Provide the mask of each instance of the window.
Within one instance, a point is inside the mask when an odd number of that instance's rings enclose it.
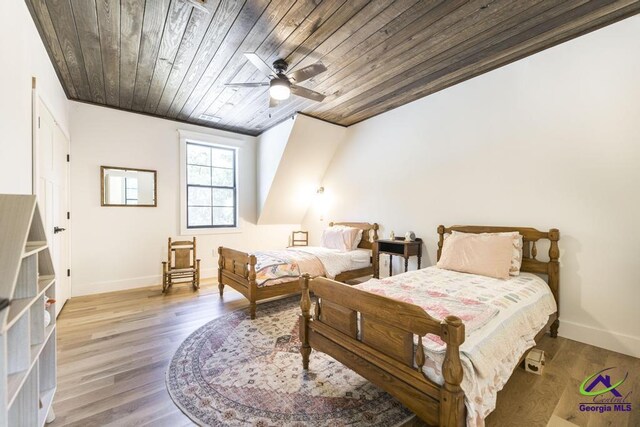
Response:
[[[233,228],[237,226],[237,211],[236,148],[186,140],[186,229],[211,228]]]
[[[125,180],[125,205],[138,205],[138,182],[137,178],[125,177],[124,182]]]

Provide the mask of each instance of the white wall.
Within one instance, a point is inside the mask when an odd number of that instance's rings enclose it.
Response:
[[[24,1],[0,1],[0,57],[2,61],[0,68],[0,127],[2,134],[0,141],[0,193],[32,193],[32,77],[36,76],[38,93],[50,110],[64,132],[69,135],[68,102]]]
[[[239,181],[240,233],[198,235],[198,255],[202,260],[203,277],[214,276],[217,268],[217,257],[212,254],[221,245],[248,251],[286,247],[291,230],[299,229],[299,225],[256,226],[256,139],[201,127],[73,102],[71,113],[71,131],[73,136],[71,169],[72,195],[71,221],[72,225],[72,296],[132,288],[160,283],[161,261],[166,260],[167,237],[178,235],[180,227],[179,220],[179,140],[177,129],[242,138],[245,142],[239,153]],[[154,208],[144,207],[100,207],[100,169],[101,165],[157,170],[158,188],[158,206]]]
[[[267,172],[259,174],[261,179],[265,175],[271,182],[259,182],[260,191],[259,200],[262,204],[259,208],[260,212],[258,220],[258,224],[275,224],[301,222],[310,206],[316,197],[316,192],[321,185],[323,176],[346,132],[346,128],[297,113],[293,121],[293,126],[287,135],[287,124],[280,125],[283,129],[276,129],[267,136],[260,138],[260,152],[258,169]],[[266,150],[272,150],[280,155],[276,170],[272,171],[273,165],[266,165],[264,161],[275,162],[275,154],[265,155]],[[285,147],[281,147],[282,142],[275,140],[286,136]],[[266,146],[261,145],[266,142]]]
[[[329,219],[378,221],[386,237],[391,229],[399,235],[410,229],[425,240],[427,266],[435,261],[438,224],[521,225],[545,230],[556,226],[561,232],[561,314],[560,335],[640,357],[640,318],[637,307],[640,297],[639,261],[640,247],[640,17],[636,16],[350,127],[323,180],[327,192],[330,196]],[[312,209],[303,223],[316,239],[322,226]]]
[[[264,132],[257,138],[258,142],[257,147],[257,213],[259,217],[268,195],[290,135],[294,123],[294,119],[288,119],[270,129]]]

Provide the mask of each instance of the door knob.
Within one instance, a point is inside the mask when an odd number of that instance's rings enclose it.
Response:
[[[54,234],[56,234],[60,232],[65,231],[65,228],[60,228],[62,227],[55,226],[54,229]]]

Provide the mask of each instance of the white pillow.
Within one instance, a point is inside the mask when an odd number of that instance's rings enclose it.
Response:
[[[514,276],[519,276],[523,255],[523,240],[522,235],[516,231],[514,232],[482,233],[482,235],[491,236],[507,236],[512,238],[513,249],[512,252],[511,263],[509,271],[509,275]],[[452,234],[471,234],[456,231],[452,231],[451,235]]]
[[[358,246],[362,240],[363,235],[363,231],[362,229],[358,229],[358,230],[352,244],[352,250],[354,250],[358,248]]]
[[[322,236],[322,246],[331,249],[336,249],[342,251],[350,251],[356,248],[362,237],[362,230],[353,227],[339,226],[333,226],[324,230]]]

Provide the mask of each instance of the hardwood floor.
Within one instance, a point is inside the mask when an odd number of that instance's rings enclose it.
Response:
[[[192,331],[221,314],[248,306],[247,301],[236,292],[227,287],[223,301],[219,299],[217,288],[211,280],[205,280],[199,292],[195,293],[188,286],[176,287],[167,296],[161,293],[160,286],[91,296],[74,298],[66,304],[58,320],[58,389],[54,403],[57,419],[50,426],[180,426],[193,424],[172,402],[165,388],[165,370],[175,350]],[[546,337],[540,345],[546,351],[547,362],[543,376],[532,375],[518,368],[499,396],[497,408],[487,419],[487,426],[569,426],[640,425],[640,360],[563,338],[553,339]],[[632,391],[633,411],[626,413],[579,413],[577,405],[579,401],[578,385],[588,375],[607,366],[624,367],[629,373],[624,390]]]

